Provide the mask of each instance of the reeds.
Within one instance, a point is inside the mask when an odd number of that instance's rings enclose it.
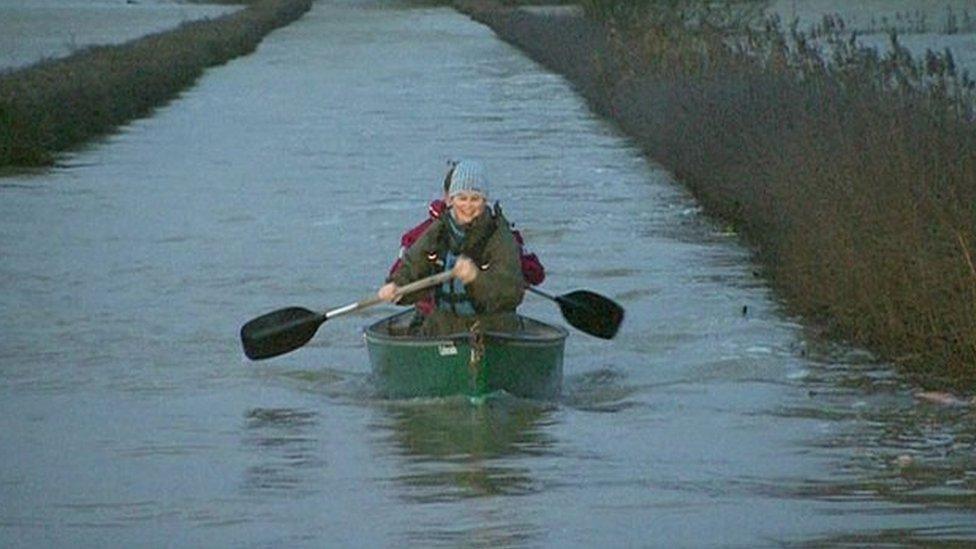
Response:
[[[949,34],[970,33],[976,31],[976,18],[965,8],[959,13],[955,12],[951,6],[946,6],[943,16],[931,25],[925,13],[918,10],[902,12],[896,12],[892,18],[885,16],[872,19],[869,25],[861,31],[871,33],[895,31],[902,34],[911,33],[920,33],[939,32],[943,34]]]
[[[120,45],[89,47],[64,58],[48,60],[17,70],[0,73],[0,166],[32,166],[51,164],[55,154],[106,133],[131,120],[145,115],[192,84],[205,69],[253,51],[267,33],[296,19],[310,8],[311,0],[255,0],[241,10],[216,18],[187,22],[172,30],[151,35]]]
[[[584,21],[516,13],[504,16],[475,14],[542,62],[566,72],[599,110],[611,116],[695,193],[708,212],[738,229],[752,243],[771,280],[792,310],[833,336],[863,345],[932,385],[964,385],[976,380],[976,135],[972,80],[956,68],[951,52],[930,52],[918,60],[899,45],[894,32],[888,54],[861,47],[839,19],[828,18],[816,29],[803,33],[770,20],[760,27],[745,25],[736,34],[699,24],[690,28],[656,24],[655,19]]]

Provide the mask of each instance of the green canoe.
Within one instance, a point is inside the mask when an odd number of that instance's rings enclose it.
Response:
[[[487,332],[478,337],[468,332],[436,337],[422,337],[407,333],[415,311],[409,310],[386,318],[367,327],[364,331],[374,382],[380,394],[389,398],[405,398],[458,395],[479,396],[501,390],[516,396],[535,399],[552,399],[558,397],[562,386],[564,345],[568,332],[563,328],[520,316],[522,328],[516,333]]]

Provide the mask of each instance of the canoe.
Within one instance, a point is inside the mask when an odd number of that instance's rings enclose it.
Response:
[[[373,381],[379,393],[388,398],[406,398],[460,395],[476,397],[499,391],[526,398],[548,400],[558,397],[562,387],[564,344],[568,333],[565,329],[520,315],[521,327],[518,332],[486,332],[477,337],[468,332],[432,337],[410,335],[409,327],[415,313],[408,310],[383,319],[365,328],[364,334],[372,370]]]

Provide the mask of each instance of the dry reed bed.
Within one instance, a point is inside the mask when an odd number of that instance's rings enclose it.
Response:
[[[885,57],[842,39],[842,22],[828,20],[814,35],[781,30],[776,24],[733,40],[706,33],[682,33],[670,28],[644,27],[638,32],[573,16],[542,15],[485,4],[466,3],[460,8],[544,64],[569,77],[597,111],[614,118],[653,157],[689,186],[709,213],[731,224],[755,245],[761,263],[790,308],[831,335],[868,347],[927,385],[971,388],[976,374],[976,138],[971,105],[973,82],[955,73],[949,53],[932,53],[918,61],[898,46]],[[830,45],[827,51],[813,46],[813,38]]]
[[[298,18],[310,8],[312,0],[255,0],[241,10],[216,18],[187,22],[170,31],[153,34],[124,44],[86,48],[64,58],[43,61],[21,69],[0,73],[0,166],[27,166],[51,164],[56,153],[108,132],[164,103],[192,84],[207,67],[224,63],[236,57],[252,52],[267,33]]]

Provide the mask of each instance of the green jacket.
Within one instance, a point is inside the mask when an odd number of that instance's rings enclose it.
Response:
[[[507,221],[499,210],[494,217],[487,207],[484,213],[473,221],[460,251],[462,255],[470,257],[481,269],[476,279],[464,287],[479,315],[493,315],[497,313],[513,313],[522,300],[525,282],[521,270],[518,247]],[[433,223],[415,243],[405,252],[402,265],[389,280],[400,286],[437,273],[443,270],[443,260],[447,252],[446,222],[443,217]],[[399,303],[410,304],[424,297],[426,290],[404,296]],[[484,244],[479,257],[476,248],[482,240]],[[490,233],[486,242],[483,237]],[[451,215],[448,209],[445,215]]]

